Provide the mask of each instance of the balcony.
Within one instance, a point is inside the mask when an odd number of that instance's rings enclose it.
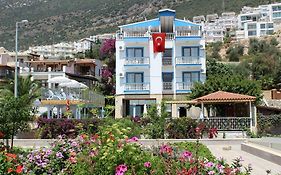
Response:
[[[165,55],[162,59],[162,64],[163,66],[167,66],[172,65],[172,57],[165,57]]]
[[[191,91],[192,86],[193,88],[193,83],[189,82],[177,82],[176,85],[176,90],[181,92],[182,91]]]
[[[201,65],[200,59],[198,55],[197,57],[176,57],[176,65]]]
[[[51,102],[54,101],[62,101],[60,102],[64,104],[66,103],[65,100],[79,101],[83,102],[90,103],[94,104],[98,106],[100,105],[103,106],[105,101],[105,97],[93,91],[88,89],[86,90],[79,89],[75,89],[67,88],[68,89],[60,88],[42,88],[41,91],[41,99],[44,100]]]
[[[149,65],[149,57],[132,57],[128,58],[129,57],[125,58],[125,66],[133,66],[137,65],[138,66],[145,65]]]
[[[172,91],[173,89],[173,82],[163,82],[162,86],[163,88],[164,93],[166,91]]]
[[[150,84],[148,83],[126,83],[125,86],[125,92],[149,92],[150,88]]]

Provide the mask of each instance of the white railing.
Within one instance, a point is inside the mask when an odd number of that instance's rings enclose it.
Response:
[[[176,32],[176,36],[201,36],[201,31],[199,30],[186,30],[184,31],[178,31]]]
[[[136,91],[134,90],[141,91],[145,91],[150,89],[150,84],[148,83],[126,83],[125,86],[125,90],[128,91]]]
[[[163,57],[162,60],[162,65],[172,65],[172,57]]]
[[[174,40],[175,38],[175,34],[173,33],[166,33],[166,40]]]
[[[142,32],[124,32],[124,37],[149,37],[149,34],[145,32],[146,33]]]
[[[193,85],[193,83],[189,82],[177,82],[176,85],[176,90],[191,90],[191,89]]]
[[[149,57],[126,57],[125,60],[125,65],[138,65],[145,64],[149,64]]]
[[[199,56],[195,57],[176,57],[176,64],[201,64],[200,61],[200,60]]]
[[[163,82],[162,86],[163,84],[163,91],[169,91],[173,90],[173,82]]]

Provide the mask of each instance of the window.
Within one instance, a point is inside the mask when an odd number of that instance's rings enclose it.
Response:
[[[200,79],[200,72],[183,72],[183,82],[189,83],[199,81]]]
[[[183,54],[182,52],[183,56],[184,57],[199,57],[199,47],[184,47],[183,50]]]
[[[128,58],[133,57],[143,57],[143,48],[127,48],[126,51],[127,57],[130,57]]]
[[[163,59],[162,57],[163,60],[162,61],[163,65],[172,65],[172,49],[165,49],[165,52],[163,54]]]
[[[263,29],[265,28],[265,24],[260,24],[260,28]]]
[[[280,18],[281,16],[281,12],[275,12],[277,13],[273,13],[273,18]]]
[[[162,78],[163,82],[172,82],[173,80],[173,73],[162,73]]]
[[[273,28],[273,23],[268,23],[267,26],[269,28]]]
[[[256,24],[248,24],[248,29],[256,29]]]
[[[143,83],[143,73],[127,73],[127,83]]]
[[[248,31],[248,36],[256,36],[256,31]]]

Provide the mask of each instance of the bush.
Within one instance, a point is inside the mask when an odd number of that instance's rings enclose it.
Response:
[[[184,117],[182,118],[172,119],[167,125],[166,130],[168,137],[168,138],[173,139],[183,139],[196,138],[195,131],[196,126],[197,128],[198,123],[193,119],[188,117]]]
[[[174,143],[173,146],[175,146],[183,150],[189,150],[194,155],[196,154],[196,150],[198,150],[198,153],[197,153],[199,157],[204,157],[211,161],[214,161],[215,159],[214,155],[211,152],[206,146],[200,143],[190,142],[182,142],[178,143]]]
[[[59,138],[57,137],[63,135],[69,138],[75,138],[79,133],[84,132],[89,133],[93,133],[97,132],[98,127],[101,123],[101,119],[85,119],[81,120],[75,119],[49,119],[39,118],[37,121],[38,126],[37,130],[39,138],[44,139],[50,139]]]
[[[271,115],[267,116],[260,114],[259,113],[257,121],[258,127],[258,134],[261,135],[281,135],[281,115]]]

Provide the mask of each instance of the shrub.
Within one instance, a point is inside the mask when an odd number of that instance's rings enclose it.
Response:
[[[185,117],[181,118],[173,119],[167,124],[166,131],[168,135],[168,138],[179,139],[185,139],[192,138],[196,138],[195,131],[196,126],[197,128],[198,123],[193,119],[188,117]]]
[[[9,175],[22,174],[23,170],[23,166],[20,162],[18,156],[15,154],[9,153],[5,150],[6,151],[2,150],[2,152],[0,149],[0,174],[7,175]]]
[[[267,116],[260,114],[259,113],[257,121],[258,127],[258,134],[261,135],[280,135],[281,133],[281,115],[271,115]]]
[[[49,139],[58,138],[58,136],[63,135],[70,138],[74,138],[80,133],[85,132],[89,133],[93,133],[97,132],[97,129],[101,122],[101,120],[99,119],[85,119],[81,120],[73,119],[49,119],[39,118],[37,121],[38,126],[37,130],[38,130],[37,136],[38,134],[40,139]]]

